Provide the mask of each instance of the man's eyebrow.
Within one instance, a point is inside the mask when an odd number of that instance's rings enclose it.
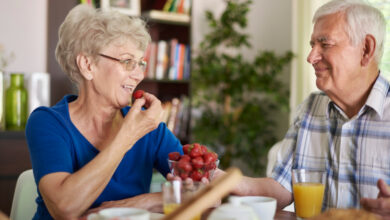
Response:
[[[320,36],[322,37],[319,37],[314,40],[310,40],[310,45],[314,45],[315,42],[323,43],[329,41],[329,38],[325,36]]]
[[[317,37],[317,41],[323,43],[321,42],[325,42],[329,40],[326,36],[322,36],[318,38]]]

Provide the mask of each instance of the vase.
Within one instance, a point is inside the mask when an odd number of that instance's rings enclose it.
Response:
[[[10,79],[10,87],[6,91],[5,96],[6,94],[6,102],[5,106],[6,130],[24,130],[26,124],[27,118],[28,103],[27,100],[28,96],[27,95],[27,91],[24,87],[24,75],[20,73],[12,73]]]

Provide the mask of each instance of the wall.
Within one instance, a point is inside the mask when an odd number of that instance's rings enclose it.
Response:
[[[248,15],[248,26],[245,32],[250,33],[252,48],[244,50],[244,54],[248,59],[252,59],[260,50],[270,50],[274,51],[278,54],[281,54],[289,50],[292,50],[292,44],[291,40],[292,34],[291,20],[292,16],[292,1],[280,0],[254,0],[250,7],[250,11]],[[204,35],[209,31],[208,25],[206,22],[205,13],[206,9],[212,11],[217,18],[223,11],[225,7],[224,0],[214,0],[210,1],[204,0],[198,0],[194,2],[192,13],[193,24],[192,35],[192,44],[195,48],[202,40]],[[278,133],[279,138],[282,138],[286,132],[288,127],[288,114],[286,113],[279,117],[278,125],[276,129]],[[290,85],[290,70],[289,68],[285,70],[283,79],[285,80],[286,85]]]
[[[6,69],[8,71],[35,72],[47,72],[47,8],[48,0],[35,0],[31,1],[27,0],[0,0],[0,43],[7,52],[13,52],[15,56],[14,60],[10,64]]]

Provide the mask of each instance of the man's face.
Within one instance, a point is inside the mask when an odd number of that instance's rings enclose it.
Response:
[[[307,58],[307,61],[312,64],[315,70],[317,87],[331,97],[337,96],[341,94],[349,93],[355,89],[359,89],[360,81],[362,80],[361,73],[361,58],[363,54],[363,49],[362,42],[355,46],[353,46],[345,30],[346,24],[344,14],[340,13],[336,13],[322,17],[315,23],[310,43],[312,48]]]

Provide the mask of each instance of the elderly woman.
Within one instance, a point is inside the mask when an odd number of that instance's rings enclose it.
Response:
[[[56,57],[63,70],[78,87],[78,95],[67,95],[53,107],[40,107],[30,115],[26,129],[26,134],[35,178],[38,188],[39,195],[36,201],[38,206],[34,219],[74,219],[84,214],[88,209],[96,207],[129,206],[148,209],[161,203],[161,195],[149,192],[153,167],[165,176],[170,171],[167,163],[168,153],[174,151],[182,152],[181,144],[161,121],[163,109],[159,100],[151,94],[145,93],[143,98],[136,100],[130,109],[129,101],[136,86],[141,82],[146,64],[142,59],[150,38],[143,21],[113,12],[103,12],[84,5],[79,5],[70,11],[59,30],[59,40],[56,50]]]

